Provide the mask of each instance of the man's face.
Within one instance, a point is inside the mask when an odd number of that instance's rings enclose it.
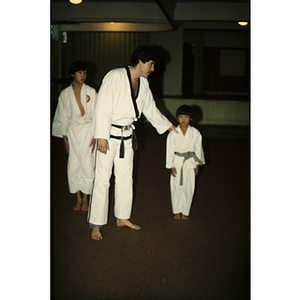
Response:
[[[141,76],[147,78],[148,78],[151,73],[154,72],[154,66],[155,62],[151,60],[145,63],[142,63],[142,61],[140,61],[141,65],[141,74],[142,72]]]
[[[71,76],[73,77],[73,81],[77,82],[75,83],[83,84],[85,82],[87,75],[87,71],[80,70],[80,71],[75,72],[74,76],[73,73]]]

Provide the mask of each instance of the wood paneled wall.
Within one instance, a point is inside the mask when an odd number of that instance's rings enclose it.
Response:
[[[68,70],[71,63],[76,60],[82,60],[88,63],[89,69],[87,83],[92,86],[98,91],[103,78],[107,72],[114,68],[126,66],[130,62],[131,55],[135,48],[141,45],[149,45],[150,38],[148,33],[115,33],[93,32],[67,32],[67,38],[66,43],[62,43],[62,78],[68,78]]]

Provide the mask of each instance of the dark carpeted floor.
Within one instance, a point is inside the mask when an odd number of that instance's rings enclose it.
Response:
[[[67,156],[61,139],[52,138],[52,161],[51,234],[51,283],[52,299],[63,300],[129,299],[154,300],[158,299],[241,300],[250,299],[250,235],[249,140],[228,140],[204,139],[203,144],[206,160],[206,165],[200,171],[196,178],[196,189],[189,221],[174,220],[172,216],[169,187],[169,170],[165,169],[165,138],[138,137],[138,149],[135,154],[134,187],[134,206],[131,220],[143,228],[139,231],[116,227],[113,212],[113,179],[110,196],[111,204],[108,224],[102,229],[103,241],[95,241],[91,239],[86,212],[75,212],[72,208],[76,201],[76,195],[69,195],[66,173]]]

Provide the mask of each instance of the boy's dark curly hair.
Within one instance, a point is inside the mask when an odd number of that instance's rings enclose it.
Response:
[[[176,112],[176,117],[178,118],[179,115],[187,115],[191,117],[192,120],[193,116],[193,110],[190,106],[186,105],[183,105],[179,107]]]
[[[86,63],[82,61],[74,61],[71,65],[69,69],[69,74],[70,76],[73,75],[78,71],[88,71],[88,67]]]

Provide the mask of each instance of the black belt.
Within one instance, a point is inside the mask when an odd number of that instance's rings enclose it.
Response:
[[[136,136],[134,129],[131,126],[132,125],[125,126],[118,125],[112,124],[112,126],[117,128],[122,129],[122,136],[118,136],[110,135],[110,138],[121,140],[120,148],[120,152],[119,156],[120,158],[124,158],[124,140],[132,139],[132,149],[135,150],[137,149],[137,145]],[[124,137],[123,134],[123,129],[127,127],[130,128],[128,127],[132,128],[132,135]]]

